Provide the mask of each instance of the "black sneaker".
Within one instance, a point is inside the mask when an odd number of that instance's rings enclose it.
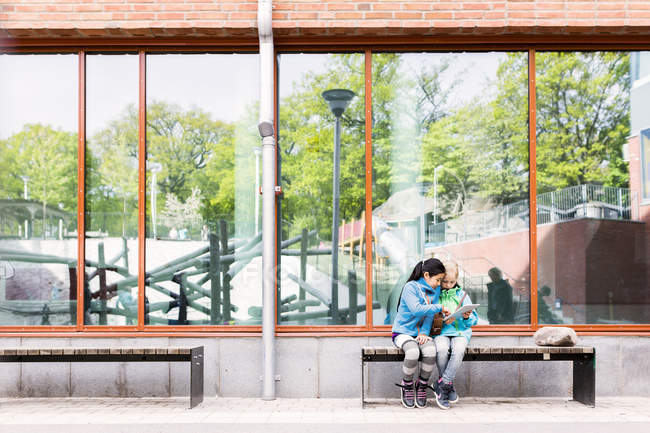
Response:
[[[401,400],[403,405],[407,408],[415,408],[415,385],[413,381],[409,382],[402,380],[401,384],[395,384],[401,388]]]
[[[434,395],[436,399],[436,404],[442,409],[446,410],[450,408],[449,397],[449,389],[451,385],[445,383],[441,381],[436,381],[433,387]]]
[[[453,382],[449,385],[451,385],[451,387],[448,395],[449,403],[454,403],[458,402],[459,398],[454,386]]]
[[[426,407],[427,403],[427,388],[429,387],[427,381],[420,378],[417,382],[415,392],[415,404],[418,408],[422,408]]]

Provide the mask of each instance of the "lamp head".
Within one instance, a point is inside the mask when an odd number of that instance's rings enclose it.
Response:
[[[351,100],[355,95],[355,93],[349,90],[343,89],[330,89],[322,93],[323,98],[326,100],[332,113],[337,117],[341,116],[349,104]]]

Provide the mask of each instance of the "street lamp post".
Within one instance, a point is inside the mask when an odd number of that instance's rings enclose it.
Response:
[[[157,172],[161,171],[162,167],[162,164],[155,162],[149,162],[149,168],[152,173],[151,194],[151,210],[153,230],[153,239],[157,239],[157,228],[156,219],[157,215],[156,208],[156,178]]]
[[[332,250],[331,254],[332,260],[331,299],[331,315],[333,323],[337,324],[339,320],[338,301],[338,242],[339,220],[340,156],[340,119],[351,100],[355,95],[353,91],[342,89],[333,89],[322,92],[322,95],[335,117],[334,151],[333,154],[333,193],[332,216]],[[357,312],[350,311],[350,315]],[[351,299],[348,304],[351,305]]]

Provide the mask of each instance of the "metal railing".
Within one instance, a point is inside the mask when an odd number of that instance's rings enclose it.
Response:
[[[620,188],[598,185],[584,184],[537,195],[537,225],[566,221],[583,218],[594,218],[610,220],[633,220],[638,215],[636,193],[627,188]],[[522,200],[513,203],[478,212],[464,214],[446,221],[428,225],[427,243],[441,245],[479,239],[527,229],[529,225],[529,200]]]

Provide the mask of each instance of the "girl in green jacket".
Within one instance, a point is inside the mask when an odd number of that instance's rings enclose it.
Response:
[[[460,320],[451,318],[443,324],[440,335],[435,337],[434,341],[436,346],[436,362],[440,378],[433,386],[437,405],[443,409],[450,409],[450,404],[459,401],[453,383],[456,373],[461,364],[472,334],[471,327],[477,323],[478,317],[476,310],[465,312]],[[439,302],[442,306],[452,312],[456,311],[460,304],[464,305],[471,304],[470,298],[457,283],[458,275],[458,265],[453,262],[444,262],[446,272],[441,284],[441,291]]]

